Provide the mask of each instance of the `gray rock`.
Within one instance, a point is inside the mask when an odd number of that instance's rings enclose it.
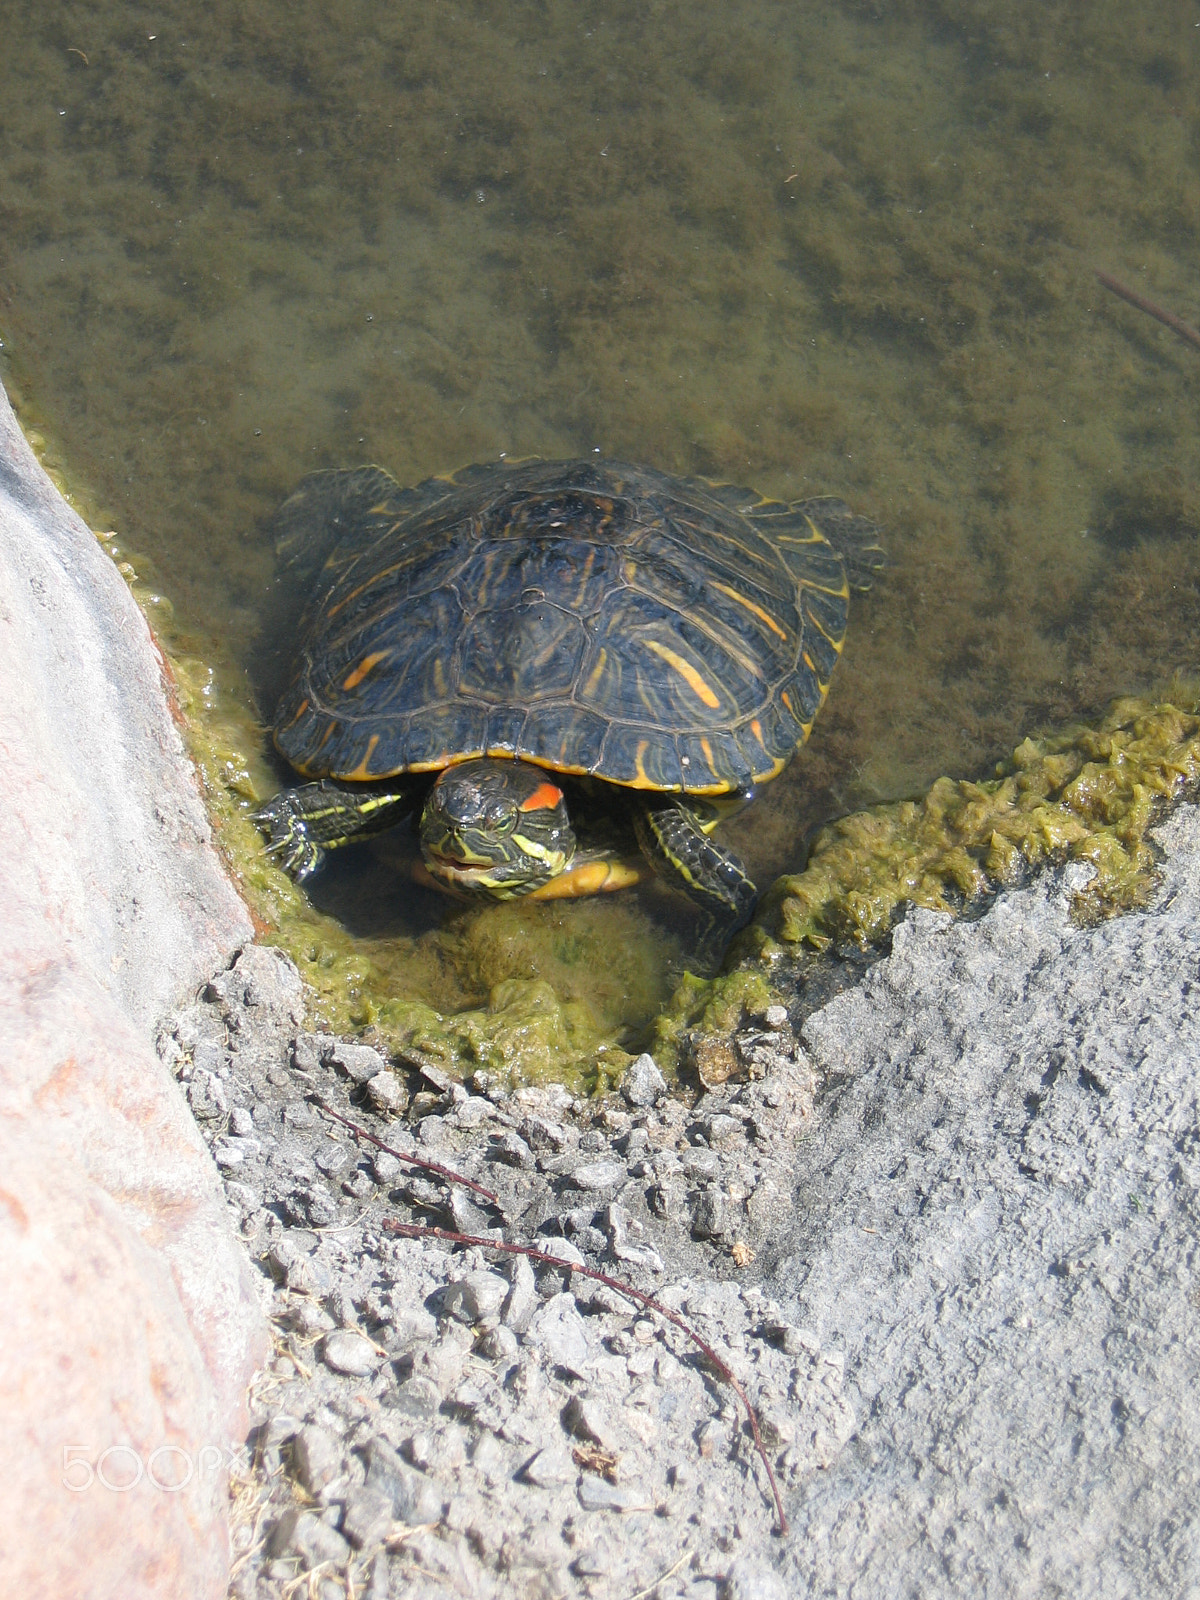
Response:
[[[522,1467],[521,1478],[538,1487],[551,1489],[575,1482],[579,1475],[579,1470],[573,1459],[569,1448],[560,1443],[542,1449]]]
[[[701,1145],[689,1148],[682,1156],[682,1168],[685,1176],[693,1182],[717,1179],[720,1173],[720,1160],[715,1152]]]
[[[378,1182],[382,1184],[389,1184],[394,1182],[398,1176],[404,1169],[404,1165],[397,1157],[386,1151],[376,1151],[371,1158],[372,1170]],[[394,1143],[394,1139],[388,1141]]]
[[[519,1347],[517,1336],[508,1326],[502,1324],[488,1330],[480,1340],[476,1350],[485,1359],[500,1363],[508,1363],[516,1358]]]
[[[488,1212],[474,1202],[462,1186],[455,1185],[450,1188],[449,1207],[452,1225],[457,1231],[476,1237],[488,1235],[491,1231],[491,1219]]]
[[[724,1114],[716,1114],[706,1119],[702,1127],[711,1147],[726,1142],[742,1132],[742,1124],[737,1118]]]
[[[366,1088],[366,1099],[375,1111],[396,1116],[407,1107],[409,1098],[407,1089],[402,1081],[395,1073],[381,1071],[369,1079]]]
[[[649,1244],[633,1242],[631,1238],[632,1220],[627,1210],[615,1202],[607,1208],[605,1216],[608,1248],[615,1260],[639,1267],[659,1275],[666,1270],[659,1253]]]
[[[438,1522],[442,1511],[442,1499],[436,1488],[403,1461],[396,1451],[382,1438],[375,1436],[369,1440],[363,1451],[367,1469],[367,1486],[390,1499],[392,1512],[395,1519],[414,1526],[427,1522]]]
[[[692,1207],[692,1234],[698,1238],[723,1238],[728,1234],[730,1226],[729,1205],[727,1198],[720,1189],[714,1187],[700,1192]]]
[[[531,1115],[524,1118],[518,1128],[519,1134],[526,1144],[536,1153],[560,1154],[579,1145],[580,1135],[576,1129],[537,1115]]]
[[[396,1410],[415,1419],[424,1419],[436,1413],[442,1402],[442,1390],[435,1380],[424,1374],[418,1374],[407,1379],[399,1385],[392,1398],[392,1404]]]
[[[240,1167],[247,1158],[249,1146],[253,1146],[253,1153],[257,1154],[261,1147],[257,1140],[247,1140],[232,1138],[216,1139],[212,1146],[212,1155],[218,1166],[225,1172]]]
[[[379,1365],[381,1357],[369,1340],[359,1333],[344,1329],[339,1329],[326,1335],[322,1344],[322,1357],[326,1364],[334,1370],[347,1375],[364,1376],[373,1372]]]
[[[386,1491],[378,1487],[365,1486],[347,1495],[341,1526],[342,1533],[357,1550],[380,1542],[387,1536],[393,1521],[393,1496],[390,1490]]]
[[[507,1280],[499,1274],[484,1270],[477,1270],[450,1281],[443,1298],[443,1308],[446,1313],[469,1325],[498,1314],[509,1292],[510,1286]]]
[[[574,1187],[589,1192],[598,1192],[614,1188],[626,1178],[626,1169],[624,1163],[613,1161],[599,1161],[578,1166],[571,1172],[569,1181]]]
[[[433,1316],[421,1306],[405,1306],[396,1310],[389,1320],[388,1343],[395,1354],[405,1351],[420,1343],[432,1340],[436,1336],[437,1324]]]
[[[1167,892],[1153,908],[1088,928],[1072,926],[1069,896],[1052,878],[1001,897],[979,923],[954,925],[914,912],[895,932],[892,955],[803,1028],[817,1068],[842,1084],[818,1137],[799,1146],[795,1219],[765,1287],[822,1341],[844,1351],[847,1392],[861,1418],[857,1446],[808,1484],[787,1545],[787,1592],[917,1593],[939,1600],[963,1593],[1175,1596],[1194,1592],[1200,1579],[1200,1456],[1200,1351],[1194,1335],[1195,1240],[1199,1223],[1200,900],[1190,866],[1167,863]],[[1160,832],[1197,861],[1200,829],[1190,808]]]
[[[276,1412],[263,1426],[258,1440],[263,1449],[276,1448],[295,1436],[300,1430],[303,1424],[300,1420],[286,1412]]]
[[[570,1240],[554,1235],[538,1237],[537,1248],[541,1254],[550,1256],[567,1266],[587,1266],[586,1259],[580,1249]]]
[[[443,1475],[457,1471],[467,1459],[463,1429],[455,1424],[448,1427],[415,1431],[403,1446],[405,1454],[412,1464],[428,1475]]]
[[[343,1169],[351,1156],[351,1152],[343,1145],[330,1141],[319,1148],[314,1155],[315,1164],[321,1172],[331,1177]]]
[[[287,1309],[285,1316],[286,1324],[305,1337],[311,1338],[334,1329],[336,1325],[332,1316],[317,1302],[306,1297],[297,1297]]]
[[[532,1317],[525,1335],[525,1343],[542,1348],[550,1362],[578,1375],[583,1375],[590,1354],[585,1323],[576,1308],[574,1297],[568,1293],[562,1293],[545,1302]]]
[[[477,1129],[483,1122],[491,1119],[495,1114],[495,1107],[487,1099],[477,1096],[470,1096],[457,1105],[452,1115],[452,1120],[455,1125],[465,1130]]]
[[[381,1053],[372,1047],[327,1036],[310,1036],[320,1041],[318,1047],[322,1061],[333,1067],[355,1083],[367,1083],[388,1066],[388,1062]]]
[[[292,1441],[292,1454],[297,1477],[306,1490],[315,1497],[342,1473],[342,1440],[327,1429],[311,1422],[296,1433]]]
[[[337,1530],[310,1511],[296,1507],[284,1512],[274,1526],[268,1545],[269,1554],[277,1557],[297,1555],[309,1569],[326,1562],[342,1565],[350,1555],[350,1546]]]
[[[262,1196],[259,1190],[245,1183],[229,1180],[225,1186],[227,1198],[235,1204],[244,1212],[250,1212],[255,1210],[262,1204]]]
[[[652,1503],[645,1489],[638,1485],[618,1485],[589,1473],[584,1473],[578,1486],[577,1497],[584,1510],[621,1512],[650,1509]]]
[[[198,1068],[187,1087],[188,1103],[194,1117],[201,1122],[223,1121],[228,1112],[228,1103],[223,1085],[215,1073]]]
[[[641,1108],[651,1108],[667,1091],[667,1083],[650,1053],[643,1053],[635,1060],[627,1071],[621,1083],[621,1092],[629,1105]]]
[[[502,1308],[502,1324],[517,1334],[524,1333],[538,1304],[536,1280],[529,1260],[523,1256],[514,1256],[509,1267],[510,1290]]]
[[[299,1192],[297,1197],[300,1202],[299,1210],[303,1218],[316,1228],[328,1227],[337,1220],[338,1212],[338,1204],[334,1196],[322,1185],[314,1184]]]
[[[494,1158],[516,1167],[532,1171],[535,1164],[535,1158],[531,1146],[513,1130],[505,1129],[494,1141],[490,1152]]]
[[[605,1449],[612,1449],[617,1441],[617,1433],[608,1409],[593,1391],[572,1395],[563,1413],[563,1422],[572,1433]]]

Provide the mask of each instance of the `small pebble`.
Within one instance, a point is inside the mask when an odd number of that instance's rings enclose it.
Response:
[[[474,1129],[495,1114],[495,1109],[489,1100],[473,1095],[458,1104],[453,1114],[453,1119],[457,1126],[464,1129]]]
[[[590,1473],[585,1473],[578,1487],[577,1494],[581,1506],[586,1510],[605,1510],[617,1512],[648,1508],[646,1491],[638,1486],[615,1485]]]
[[[314,1156],[315,1165],[328,1176],[335,1174],[346,1165],[350,1154],[346,1147],[330,1141],[317,1150]]]
[[[468,1324],[474,1324],[499,1312],[509,1292],[508,1281],[496,1273],[484,1270],[469,1272],[465,1277],[452,1280],[443,1297],[443,1308],[446,1314]]]
[[[532,1317],[525,1336],[527,1343],[541,1345],[552,1363],[582,1376],[590,1355],[586,1326],[576,1307],[574,1295],[562,1292],[546,1302]]]
[[[342,1441],[328,1430],[311,1422],[296,1433],[292,1441],[292,1453],[298,1479],[306,1490],[315,1497],[342,1472]]]
[[[334,1370],[347,1375],[364,1376],[375,1371],[381,1358],[369,1340],[360,1334],[349,1330],[338,1330],[327,1334],[322,1345],[322,1356],[326,1364]]]
[[[479,1354],[486,1359],[499,1363],[510,1362],[516,1358],[519,1350],[519,1344],[516,1334],[508,1327],[502,1324],[488,1330],[480,1340],[476,1348]]]
[[[395,1156],[385,1151],[377,1151],[372,1158],[371,1164],[372,1170],[377,1181],[382,1184],[393,1182],[403,1169],[404,1164]]]
[[[552,1489],[575,1481],[580,1474],[568,1447],[556,1445],[540,1450],[522,1469],[521,1477],[535,1486]]]
[[[358,1549],[382,1543],[390,1530],[393,1516],[391,1495],[376,1487],[365,1486],[354,1491],[347,1497],[342,1522],[342,1533]]]
[[[390,1114],[397,1114],[405,1109],[408,1103],[408,1093],[403,1083],[394,1073],[381,1071],[367,1081],[366,1097],[369,1104],[377,1111]]]
[[[667,1083],[650,1053],[643,1053],[632,1064],[626,1073],[621,1085],[621,1092],[628,1104],[638,1107],[651,1107],[667,1092]]]
[[[366,1083],[387,1068],[388,1063],[381,1053],[372,1047],[341,1040],[336,1040],[322,1047],[321,1056],[323,1061],[357,1083]]]
[[[589,1192],[596,1192],[613,1188],[626,1178],[626,1170],[623,1163],[612,1161],[600,1161],[575,1168],[568,1179],[573,1186]]]
[[[692,1181],[717,1178],[720,1171],[720,1160],[715,1152],[700,1146],[689,1148],[682,1158],[683,1171],[686,1177]]]

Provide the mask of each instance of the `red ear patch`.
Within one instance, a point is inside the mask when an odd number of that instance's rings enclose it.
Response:
[[[520,812],[525,813],[540,809],[552,809],[559,805],[563,798],[562,790],[548,781],[543,783],[519,806]]]

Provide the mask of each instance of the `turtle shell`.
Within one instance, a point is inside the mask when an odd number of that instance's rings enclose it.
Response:
[[[831,498],[786,505],[746,490],[613,462],[536,460],[479,466],[405,490],[378,467],[319,473],[305,481],[278,514],[279,549],[294,565],[323,561],[303,623],[294,674],[277,708],[274,740],[287,761],[307,776],[365,780],[430,771],[482,755],[520,758],[551,769],[642,789],[714,794],[743,789],[776,775],[809,734],[844,639],[850,584],[873,567],[874,527]]]

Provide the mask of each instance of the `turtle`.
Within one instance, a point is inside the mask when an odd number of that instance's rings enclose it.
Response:
[[[311,875],[330,851],[420,814],[421,880],[459,895],[544,898],[590,894],[626,887],[652,868],[698,909],[694,955],[700,968],[716,970],[733,934],[751,919],[758,893],[738,858],[711,837],[716,826],[780,773],[809,735],[843,644],[851,589],[865,589],[884,560],[876,525],[833,496],[783,502],[731,485],[601,458],[568,461],[522,460],[477,465],[406,489],[377,465],[318,472],[306,478],[277,514],[277,550],[285,571],[313,573],[288,681],[274,713],[274,746],[306,783],[279,793],[254,813],[272,855],[298,881]]]

